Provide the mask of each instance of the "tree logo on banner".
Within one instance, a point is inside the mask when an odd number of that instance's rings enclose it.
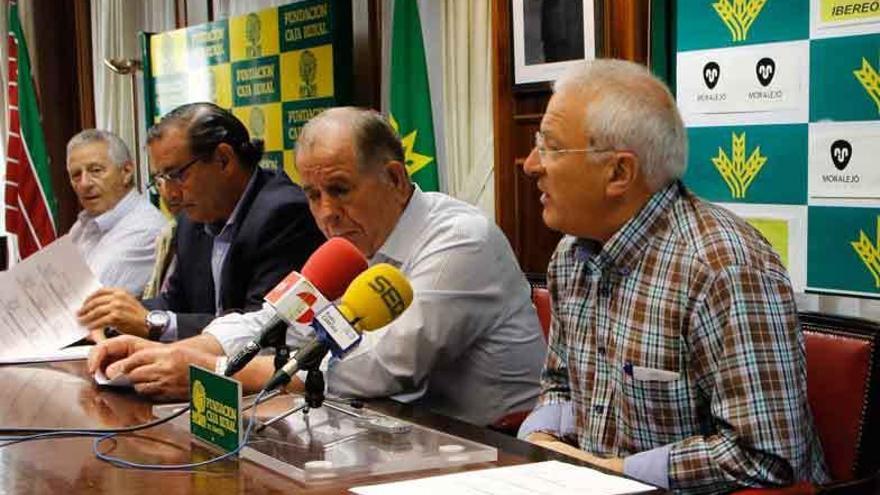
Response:
[[[864,231],[859,229],[859,240],[850,243],[860,258],[862,262],[874,278],[875,283],[875,287],[880,288],[880,245],[875,245]],[[879,241],[880,239],[880,215],[877,218],[877,235]]]
[[[408,174],[411,176],[429,164],[433,159],[433,157],[421,154],[414,149],[417,136],[418,130],[414,130],[401,139],[405,154],[405,164]],[[399,124],[393,116],[390,116],[390,123],[395,132],[400,133]]]
[[[206,427],[207,424],[205,411],[206,407],[206,391],[204,386],[201,381],[196,381],[193,387],[191,402],[192,402],[192,421],[199,426]]]
[[[853,71],[853,73],[859,82],[868,94],[874,101],[878,108],[878,113],[880,113],[880,76],[876,70],[871,65],[866,58],[862,57],[862,65],[860,69]]]
[[[318,68],[318,59],[310,50],[306,49],[301,54],[299,62],[299,69],[300,79],[299,94],[300,98],[312,98],[317,96],[317,87],[316,80]]]
[[[262,48],[261,41],[262,37],[261,32],[261,21],[259,17],[256,13],[247,14],[245,28],[245,34],[246,44],[245,49],[247,58],[254,58],[262,56]]]
[[[746,161],[746,133],[742,132],[739,136],[732,132],[732,140],[731,159],[720,146],[718,150],[718,156],[712,158],[712,162],[728,186],[734,199],[741,199],[745,197],[747,190],[769,158],[760,153],[760,146],[756,147]]]
[[[734,43],[746,40],[749,29],[760,13],[767,0],[720,0],[713,4],[714,9],[731,32]]]
[[[266,124],[266,119],[265,114],[261,107],[255,105],[250,111],[248,123],[250,132],[253,138],[260,139],[264,139]]]

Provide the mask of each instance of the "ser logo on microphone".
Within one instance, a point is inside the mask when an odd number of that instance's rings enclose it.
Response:
[[[369,281],[368,286],[375,292],[380,295],[381,299],[391,314],[395,318],[406,309],[406,305],[401,295],[393,285],[386,277],[379,275]]]

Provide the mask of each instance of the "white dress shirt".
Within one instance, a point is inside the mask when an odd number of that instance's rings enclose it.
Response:
[[[135,296],[140,296],[152,272],[155,257],[154,244],[157,237],[168,220],[145,198],[132,189],[111,209],[97,216],[90,215],[85,210],[81,211],[69,234],[91,270],[103,285],[123,288]]]
[[[392,396],[401,401],[416,401],[438,412],[480,425],[488,424],[510,412],[532,409],[539,391],[539,380],[546,350],[536,313],[531,303],[529,286],[520,270],[507,240],[498,227],[472,206],[440,193],[424,193],[417,188],[390,236],[370,263],[387,262],[400,268],[414,288],[414,299],[410,307],[394,322],[376,331],[365,334],[360,345],[341,360],[331,359],[326,373],[329,393],[345,396],[376,397]],[[217,338],[227,355],[231,355],[257,335],[262,324],[271,317],[273,310],[267,304],[261,311],[245,314],[230,314],[213,321],[205,331]],[[296,348],[315,334],[307,327],[298,326],[288,333],[288,342]]]

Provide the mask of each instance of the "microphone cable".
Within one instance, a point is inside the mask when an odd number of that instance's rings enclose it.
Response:
[[[190,406],[186,405],[169,416],[138,425],[118,428],[87,428],[79,429],[39,427],[0,427],[0,433],[20,433],[24,435],[0,435],[0,448],[18,443],[42,439],[84,436],[100,436],[110,434],[116,434],[131,433],[161,425],[178,417],[189,410]]]
[[[100,450],[101,443],[116,436],[119,433],[112,433],[100,436],[94,440],[92,450],[97,458],[118,467],[149,470],[166,471],[186,471],[220,461],[236,455],[247,445],[253,426],[256,414],[256,406],[262,401],[267,393],[264,389],[258,395],[252,406],[252,409],[244,435],[237,448],[233,450],[206,460],[194,463],[174,464],[149,464],[130,461],[103,453]],[[183,411],[178,411],[175,415],[182,414]],[[184,410],[189,410],[188,405]]]
[[[100,451],[101,443],[122,434],[131,433],[155,427],[181,416],[192,408],[188,405],[168,416],[142,424],[128,427],[116,428],[92,429],[38,428],[20,427],[0,427],[0,433],[32,433],[28,435],[0,435],[0,448],[24,442],[56,438],[95,437],[92,447],[92,452],[98,459],[119,467],[151,470],[182,471],[189,470],[226,459],[238,454],[247,445],[255,419],[257,405],[275,396],[279,392],[268,392],[262,389],[252,404],[248,406],[252,409],[244,435],[241,442],[237,448],[231,451],[197,463],[173,464],[147,464],[130,461],[104,453]],[[141,437],[145,440],[159,440]]]

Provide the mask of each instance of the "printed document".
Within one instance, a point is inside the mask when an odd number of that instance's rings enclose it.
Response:
[[[77,341],[88,335],[88,331],[77,322],[76,313],[86,297],[101,286],[68,236],[64,236],[4,272],[0,272],[0,364],[26,361],[31,356],[36,360],[41,356],[55,353],[61,348]]]

